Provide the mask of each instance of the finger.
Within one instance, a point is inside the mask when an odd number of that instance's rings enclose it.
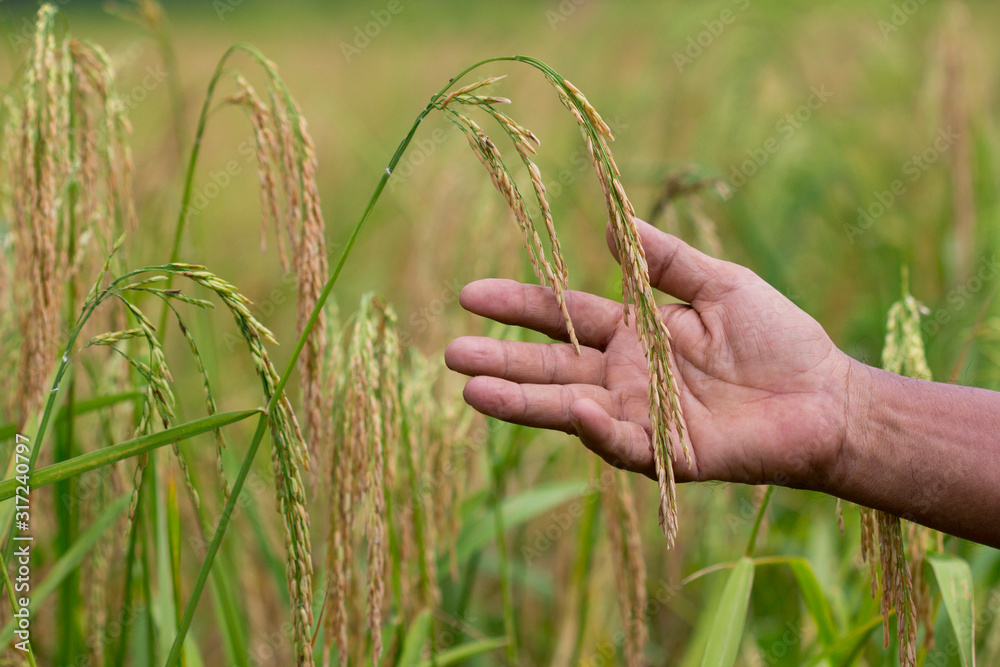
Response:
[[[737,265],[714,258],[695,249],[675,236],[666,233],[636,218],[636,224],[647,261],[651,284],[662,291],[690,304],[697,309],[700,305],[716,300],[723,294],[739,284],[745,271]],[[606,229],[607,241],[613,255],[620,262],[611,226]]]
[[[603,458],[609,464],[616,467],[644,474],[655,479],[655,469],[648,436],[641,426],[633,422],[621,421],[613,418],[598,402],[585,398],[575,401],[570,407],[570,420],[574,430],[586,447]]]
[[[460,304],[469,311],[503,323],[527,327],[559,340],[568,341],[566,324],[552,289],[534,285],[528,285],[509,280],[495,279],[485,279],[468,284],[460,294]],[[601,348],[610,336],[621,315],[620,305],[615,302],[583,292],[564,291],[567,307],[579,340],[584,345]]]
[[[519,383],[558,384],[591,384],[604,386],[604,354],[590,347],[581,347],[579,356],[571,345],[518,342],[471,336],[459,338],[451,342],[445,350],[445,362],[452,370],[474,376],[484,375],[493,376]]]
[[[491,376],[477,376],[467,382],[463,395],[467,403],[480,412],[504,421],[527,426],[574,432],[570,422],[569,407],[574,401],[584,398],[592,399],[609,411],[614,407],[610,392],[601,387],[581,384],[567,385],[519,384]]]

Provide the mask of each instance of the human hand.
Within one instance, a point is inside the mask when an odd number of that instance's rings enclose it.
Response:
[[[847,438],[848,386],[854,361],[837,349],[820,325],[749,269],[705,255],[672,236],[637,220],[653,286],[685,302],[659,307],[673,338],[673,362],[692,455],[690,467],[680,455],[673,464],[679,481],[717,480],[755,484],[770,483],[821,490]],[[480,337],[459,337],[449,345],[444,356],[449,368],[472,376],[464,390],[465,401],[480,412],[510,422],[577,434],[586,446],[614,465],[655,477],[648,409],[648,376],[643,352],[633,327],[624,325],[622,304],[583,292],[566,292],[566,300],[582,349],[578,356],[570,344],[502,341]],[[465,286],[459,301],[467,310],[503,323],[527,327],[566,342],[566,327],[551,290],[506,280],[481,280]]]

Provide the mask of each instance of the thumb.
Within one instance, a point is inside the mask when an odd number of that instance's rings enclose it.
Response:
[[[666,233],[635,217],[635,222],[646,257],[651,284],[658,289],[696,307],[699,301],[706,303],[716,300],[738,282],[741,269],[738,265],[711,257],[697,250],[675,236]],[[606,240],[615,259],[620,263],[614,231],[609,223],[606,232]]]

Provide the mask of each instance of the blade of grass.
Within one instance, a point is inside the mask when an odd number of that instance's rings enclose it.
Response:
[[[975,630],[973,621],[974,617],[974,583],[970,567],[965,560],[951,555],[939,553],[927,553],[926,560],[933,572],[956,637],[962,667],[975,667]]]
[[[754,563],[752,559],[745,557],[740,559],[730,574],[722,594],[706,649],[701,663],[702,667],[731,667],[735,663],[742,637],[754,575]]]
[[[443,667],[453,664],[464,664],[465,661],[482,654],[503,648],[506,643],[506,638],[490,638],[460,645],[437,654],[434,662],[427,660],[419,663],[419,667]]]
[[[816,659],[817,663],[824,660],[838,667],[847,667],[853,664],[858,654],[868,641],[871,634],[875,629],[882,627],[882,617],[878,615],[865,622],[842,637],[838,644],[826,650]]]
[[[185,636],[194,616],[198,601],[206,583],[216,554],[219,549],[227,527],[251,467],[252,463],[268,425],[268,415],[261,413],[255,433],[238,475],[232,486],[232,490],[207,551],[180,624],[165,664],[169,667],[178,664]],[[274,396],[280,396],[279,392]]]
[[[141,392],[135,391],[130,391],[117,394],[97,397],[76,401],[73,406],[73,415],[79,416],[104,409],[125,402],[139,400],[145,395]],[[13,439],[18,431],[17,424],[0,425],[0,442]],[[66,419],[68,412],[65,406],[56,411],[55,421],[59,422]]]
[[[828,648],[837,644],[839,640],[839,634],[835,625],[829,603],[817,579],[810,563],[804,559],[789,562],[789,566],[796,580],[806,606],[817,625],[819,638],[824,647]]]
[[[123,586],[122,607],[122,618],[126,618],[125,610],[134,609],[133,593],[134,571],[136,560],[136,553],[138,546],[138,533],[143,522],[143,513],[144,509],[143,494],[140,489],[136,510],[136,520],[128,536],[128,545],[125,563],[125,578]],[[105,652],[105,667],[125,664],[125,652],[130,628],[133,623],[123,623],[120,637],[115,650]]]
[[[412,624],[405,638],[397,667],[416,667],[420,662],[424,648],[430,637],[432,616],[430,610],[425,609],[417,617]]]
[[[601,499],[599,494],[593,494],[586,502],[580,526],[576,562],[574,568],[572,590],[575,597],[576,613],[574,635],[574,644],[570,665],[578,665],[584,640],[589,607],[589,580],[593,555],[597,541],[598,533],[597,529]]]
[[[518,665],[517,629],[514,612],[508,560],[508,549],[502,507],[504,479],[504,471],[497,455],[495,439],[498,429],[489,429],[487,440],[487,450],[490,461],[492,485],[491,504],[494,533],[499,559],[499,575],[505,634],[508,640],[506,647],[508,661],[511,666]]]
[[[516,495],[503,499],[499,506],[507,529],[519,526],[569,501],[580,497],[587,492],[589,486],[582,480],[573,480],[568,482],[560,482],[535,486]],[[472,553],[482,548],[495,538],[492,522],[469,514],[464,522],[458,539],[457,550],[460,562],[464,562]],[[494,509],[490,508],[488,512],[492,514]]]
[[[774,485],[769,485],[762,500],[753,525],[745,553],[746,558],[752,557],[755,549],[757,536],[765,513],[774,490]]]
[[[68,664],[79,651],[82,633],[80,626],[81,617],[76,613],[82,601],[79,597],[79,575],[76,571],[68,573],[62,581],[57,602],[57,623],[61,630],[57,663]],[[57,481],[52,489],[56,513],[56,526],[55,555],[57,559],[63,557],[76,541],[78,530],[78,503],[63,503],[60,499],[76,497],[76,477],[72,476]],[[75,454],[74,439],[74,421],[75,375],[70,378],[64,405],[60,411],[65,419],[56,421],[54,456],[56,462],[72,460]]]
[[[226,412],[199,419],[159,432],[81,455],[70,460],[54,464],[33,472],[29,479],[31,488],[43,486],[61,480],[77,476],[85,472],[103,467],[121,459],[128,458],[159,447],[186,439],[243,420],[256,414],[263,415],[259,409]],[[12,498],[19,483],[17,479],[7,479],[0,482],[0,501]]]
[[[166,509],[166,532],[169,555],[169,567],[172,593],[175,628],[179,624],[183,602],[181,586],[181,578],[180,561],[181,557],[180,532],[180,515],[175,482],[172,474],[168,481]],[[185,656],[181,655],[180,665],[186,666]]]

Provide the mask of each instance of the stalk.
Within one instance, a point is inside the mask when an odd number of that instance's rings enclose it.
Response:
[[[755,548],[757,536],[763,519],[764,514],[767,508],[775,487],[769,484],[757,513],[751,532],[745,554],[748,557],[752,557]]]
[[[77,650],[79,642],[76,611],[79,582],[78,572],[73,572],[61,583],[58,604],[59,627],[66,633],[65,640],[59,643],[59,664],[68,663]],[[77,503],[67,505],[61,499],[74,497],[76,479],[70,478],[57,483],[54,490],[54,500],[56,504],[56,520],[58,531],[56,550],[60,557],[70,549],[76,538],[78,519]],[[76,390],[75,375],[69,381],[64,409],[66,418],[61,424],[60,433],[56,440],[55,462],[71,459],[74,455],[74,405]],[[70,182],[68,190],[67,215],[68,240],[67,255],[71,262],[76,255],[76,208],[79,190],[75,176]],[[66,305],[66,322],[72,321],[77,296],[76,276],[72,275],[67,286]],[[69,125],[73,129],[76,118],[76,106],[73,101],[75,82],[70,78]],[[69,155],[75,155],[76,132],[70,130],[68,138]]]
[[[491,477],[493,485],[491,501],[494,518],[494,526],[499,558],[499,572],[505,633],[507,639],[506,648],[509,665],[513,666],[518,664],[517,636],[510,578],[508,552],[506,543],[505,528],[502,511],[503,479],[504,474],[503,467],[495,449],[494,436],[497,430],[492,428],[486,442],[490,459]]]
[[[361,216],[352,230],[336,265],[329,277],[293,349],[284,371],[275,387],[267,408],[268,413],[273,410],[281,398],[309,336],[343,269],[364,224],[368,220],[388,181],[422,122],[432,110],[436,109],[448,90],[459,80],[477,68],[490,63],[504,61],[522,62],[531,66],[558,81],[564,81],[562,77],[542,62],[526,56],[501,56],[482,60],[464,69],[437,92],[420,113],[391,158]],[[168,667],[177,664],[182,644],[220,544],[231,517],[232,509],[266,429],[267,421],[262,417],[245,458],[238,478],[203,563],[166,663]],[[218,64],[211,80],[201,114],[185,180],[185,185],[171,253],[171,263],[177,259],[191,197],[195,169],[215,87],[224,70],[224,64],[233,53],[244,50],[270,71],[268,61],[253,47],[238,43],[227,50]],[[516,642],[510,641],[507,653],[516,657]],[[607,162],[607,156],[602,153],[602,158]]]

